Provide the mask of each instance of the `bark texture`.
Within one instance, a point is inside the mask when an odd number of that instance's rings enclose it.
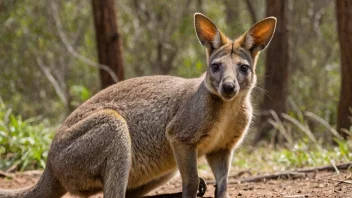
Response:
[[[276,31],[274,36],[267,50],[266,65],[265,74],[264,89],[268,91],[268,95],[264,95],[264,100],[261,106],[261,110],[263,113],[259,120],[259,129],[255,139],[255,143],[267,136],[272,126],[267,122],[268,118],[268,111],[273,110],[279,115],[287,112],[287,100],[288,96],[289,80],[289,52],[288,41],[287,18],[288,0],[267,0],[267,16],[273,16],[277,17],[277,22]]]
[[[124,76],[123,61],[121,43],[121,38],[118,30],[116,13],[114,0],[92,0],[93,13],[96,33],[96,39],[98,51],[98,58],[100,64],[108,66],[116,75],[119,81],[124,80]],[[106,70],[100,69],[101,87],[103,89],[111,85],[116,83],[111,76]]]
[[[352,35],[352,0],[336,0],[337,26],[339,41],[340,45],[341,59],[341,81],[340,98],[338,108],[338,112],[337,129],[343,137],[347,138],[347,133],[343,133],[344,129],[348,130],[351,125],[352,98]]]

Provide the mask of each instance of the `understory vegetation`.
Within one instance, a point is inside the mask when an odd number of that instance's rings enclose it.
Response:
[[[24,119],[19,115],[15,115],[12,111],[12,109],[7,107],[0,98],[0,166],[0,170],[4,170],[11,171],[44,168],[50,144],[54,135],[54,129],[50,125],[47,120],[40,117],[36,117]]]
[[[242,147],[234,152],[233,166],[239,169],[266,172],[278,171],[307,166],[313,166],[352,161],[352,142],[336,137],[332,134],[329,142],[320,137],[326,138],[326,135],[320,136],[310,136],[301,129],[310,130],[305,123],[296,120],[298,124],[307,127],[300,129],[294,131],[301,134],[294,141],[292,135],[286,135],[290,140],[283,145],[279,146],[267,143],[253,147],[245,141]],[[42,117],[36,117],[24,119],[19,115],[14,114],[11,109],[0,99],[0,170],[11,171],[19,171],[34,169],[44,169],[50,144],[55,132],[55,127],[52,127],[49,121]],[[276,127],[282,127],[281,131],[298,127],[287,123],[281,126],[282,122],[277,120]]]

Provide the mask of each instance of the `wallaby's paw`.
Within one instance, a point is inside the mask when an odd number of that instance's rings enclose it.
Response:
[[[205,181],[205,180],[200,177],[199,178],[199,187],[198,191],[199,191],[197,195],[199,197],[203,197],[203,196],[205,193],[207,189],[207,185]]]

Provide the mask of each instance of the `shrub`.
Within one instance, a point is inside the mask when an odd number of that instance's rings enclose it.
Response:
[[[4,170],[11,169],[19,170],[44,168],[49,148],[49,146],[54,135],[54,128],[49,127],[48,121],[39,117],[26,119],[25,120],[19,115],[13,115],[11,108],[7,107],[0,98],[0,165],[0,169]]]

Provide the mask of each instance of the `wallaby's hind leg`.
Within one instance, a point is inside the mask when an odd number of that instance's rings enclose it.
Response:
[[[124,198],[128,182],[128,176],[131,164],[131,142],[127,125],[123,117],[114,110],[105,109],[96,112],[77,123],[64,131],[59,132],[53,142],[51,150],[49,154],[48,160],[56,177],[70,194],[76,194],[82,196],[90,196],[102,190],[104,191],[104,197],[110,198]]]
[[[105,170],[103,176],[103,184],[104,198],[124,198],[126,192],[131,164],[131,150],[128,144],[124,144],[117,146],[113,146],[116,148],[111,148],[111,156],[107,159],[106,164]],[[130,140],[125,140],[128,141]]]
[[[134,198],[141,197],[145,195],[156,188],[163,184],[172,178],[176,173],[177,172],[172,172],[170,173],[165,175],[148,183],[141,186],[135,189],[128,190],[126,196],[128,198]]]

